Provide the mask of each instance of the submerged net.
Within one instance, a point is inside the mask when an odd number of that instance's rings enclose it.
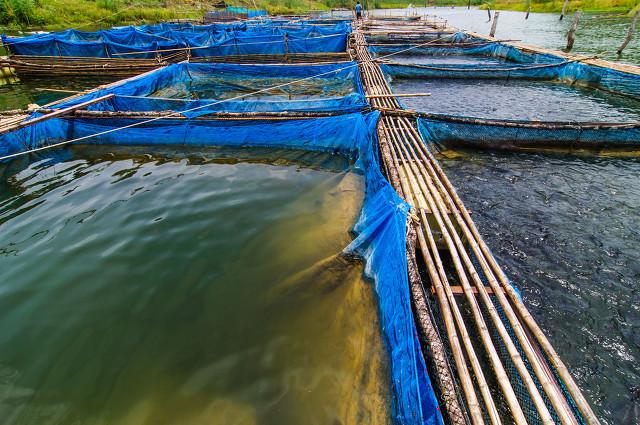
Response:
[[[462,41],[436,47],[426,44],[414,48],[408,44],[371,46],[369,51],[382,57],[381,67],[389,79],[400,81],[399,86],[414,86],[422,80],[419,91],[435,91],[432,97],[403,99],[404,103],[419,112],[421,126],[429,141],[451,146],[468,146],[478,148],[528,148],[532,147],[587,148],[622,148],[637,147],[640,140],[640,110],[636,101],[640,99],[640,75],[552,54],[523,50],[507,44],[467,38]],[[506,98],[509,84],[503,84],[506,80],[539,81],[514,93],[514,98]],[[590,93],[581,93],[570,86],[575,85],[598,89]],[[398,52],[402,63],[393,62]],[[518,103],[507,109],[505,103]],[[521,99],[527,92],[532,99]],[[483,83],[482,80],[495,80],[495,83]],[[465,80],[454,85],[453,80]],[[609,99],[614,99],[616,105],[610,104]],[[403,80],[414,82],[404,85]],[[549,81],[547,87],[541,81]]]
[[[64,108],[109,94],[115,94],[113,98],[90,106],[86,109],[94,111],[187,111],[181,114],[190,118],[218,111],[237,112],[315,112],[319,111],[341,113],[363,110],[368,107],[355,63],[346,63],[308,66],[286,65],[251,65],[182,63],[172,65],[108,88],[90,93],[56,105],[55,108]]]

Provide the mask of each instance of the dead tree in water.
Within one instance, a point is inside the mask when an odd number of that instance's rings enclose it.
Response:
[[[640,15],[640,10],[636,10],[636,11],[632,20],[626,37],[622,44],[618,49],[617,52],[618,56],[619,56],[623,53],[622,52],[626,47],[631,40],[635,31],[636,26],[638,19]]]
[[[568,52],[572,50],[574,44],[575,38],[575,34],[578,26],[582,11],[579,10],[575,13],[573,22],[571,27],[568,33],[567,40],[567,45],[565,51]]]
[[[499,17],[499,11],[496,11],[494,14],[493,22],[491,28],[489,36],[492,37],[494,37],[496,31],[498,19]]]

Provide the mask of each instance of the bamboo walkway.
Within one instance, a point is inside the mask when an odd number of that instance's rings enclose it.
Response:
[[[463,203],[426,144],[422,141],[415,119],[384,111],[401,109],[381,70],[368,51],[366,39],[361,27],[356,26],[350,44],[358,61],[365,90],[373,107],[383,111],[377,129],[384,172],[395,189],[413,208],[408,233],[408,259],[411,291],[419,327],[426,346],[426,355],[436,373],[431,374],[439,394],[445,420],[453,424],[513,423],[576,424],[580,423],[599,424],[597,418],[567,369],[523,303],[481,236]],[[424,287],[416,267],[415,255],[422,261],[432,288]],[[444,333],[441,340],[437,328],[443,328]],[[447,350],[454,361],[449,364]],[[393,22],[386,20],[384,26],[391,26]],[[441,30],[424,28],[424,32]]]

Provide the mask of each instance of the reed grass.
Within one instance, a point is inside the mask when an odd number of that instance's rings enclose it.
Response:
[[[87,30],[120,25],[132,25],[179,19],[200,19],[209,8],[208,3],[200,0],[0,0],[0,31],[13,30],[58,30],[80,26]],[[313,10],[329,10],[333,8],[352,8],[356,0],[256,0],[257,6],[265,9],[274,14],[291,14],[304,13]],[[633,8],[640,8],[636,0],[569,0],[569,11],[580,9],[584,11],[626,13],[632,13]],[[365,9],[384,8],[404,8],[411,4],[415,6],[433,5],[440,6],[463,6],[468,4],[468,0],[427,0],[423,3],[412,0],[361,0]],[[529,5],[529,0],[471,0],[470,5],[484,8],[525,11]],[[532,0],[530,9],[535,12],[560,12],[564,0]],[[252,6],[247,1],[231,1],[238,6]]]

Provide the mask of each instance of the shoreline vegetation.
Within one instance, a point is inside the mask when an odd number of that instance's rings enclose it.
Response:
[[[212,10],[211,3],[197,0],[0,0],[0,32],[49,30],[61,30],[72,28],[91,30],[115,26],[140,24],[182,19],[200,19],[207,10]],[[355,1],[343,0],[256,0],[257,7],[265,9],[272,14],[290,14],[303,13],[313,10],[330,10],[334,8],[350,8]],[[471,6],[483,9],[525,11],[530,7],[532,12],[560,13],[564,0],[470,0]],[[626,14],[631,15],[640,9],[640,2],[636,0],[569,0],[568,13],[580,9],[586,12]],[[409,5],[423,6],[423,3],[404,0],[362,0],[365,9],[405,8]],[[468,0],[426,0],[426,5],[443,7],[450,6],[468,6]],[[235,6],[253,7],[253,2],[236,2]]]

